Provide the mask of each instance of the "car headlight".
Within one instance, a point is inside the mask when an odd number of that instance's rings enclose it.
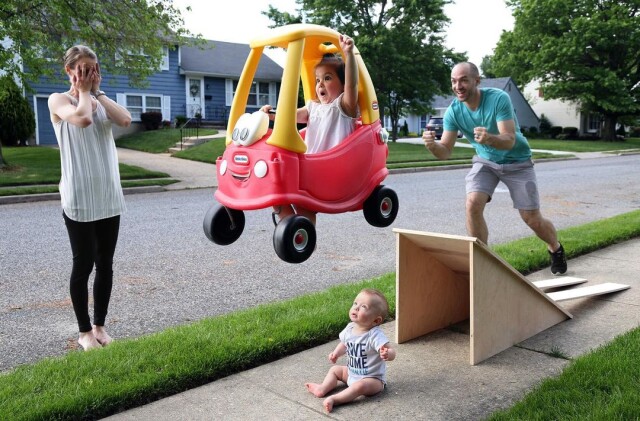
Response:
[[[254,166],[253,171],[254,175],[259,178],[262,178],[266,176],[268,172],[268,168],[267,163],[263,160],[258,160]]]
[[[227,167],[228,165],[226,160],[223,160],[220,162],[219,173],[221,176],[225,174],[227,170]]]

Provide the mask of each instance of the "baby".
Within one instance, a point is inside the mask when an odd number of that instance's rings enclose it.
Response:
[[[333,366],[329,371],[321,384],[313,383],[305,383],[307,390],[317,397],[323,397],[338,386],[339,381],[347,384],[347,388],[325,399],[323,405],[327,412],[331,412],[334,406],[350,402],[360,396],[372,396],[382,391],[386,384],[386,361],[393,361],[396,356],[396,351],[391,345],[380,327],[387,315],[389,307],[386,299],[383,294],[374,289],[363,289],[357,296],[349,312],[349,316],[351,321],[339,335],[340,342],[329,355],[329,359],[334,365],[340,356],[347,354],[347,366]]]

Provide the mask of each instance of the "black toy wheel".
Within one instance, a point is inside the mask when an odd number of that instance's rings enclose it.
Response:
[[[206,213],[203,223],[203,227],[205,234],[210,241],[220,245],[228,245],[236,241],[242,234],[245,224],[244,211],[228,208],[219,204],[214,204]]]
[[[316,233],[314,224],[306,217],[299,215],[294,215],[286,218],[279,222],[274,232],[273,237],[274,248],[278,256],[284,261],[291,263],[299,263],[303,262],[309,258],[315,249],[316,243]]]
[[[363,210],[364,216],[368,223],[377,227],[386,227],[393,223],[398,213],[399,203],[397,195],[393,190],[382,185],[380,185],[375,188],[371,194],[363,204]]]

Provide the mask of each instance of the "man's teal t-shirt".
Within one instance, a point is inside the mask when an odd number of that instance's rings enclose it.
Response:
[[[510,99],[507,93],[499,89],[493,88],[481,88],[481,101],[476,111],[471,111],[466,105],[455,98],[445,113],[443,123],[444,131],[461,131],[465,137],[475,149],[478,156],[485,159],[501,164],[526,161],[531,158],[531,150],[527,140],[522,134]],[[500,150],[493,147],[477,143],[474,139],[473,128],[478,127],[485,127],[490,134],[499,134],[497,122],[514,119],[515,127],[515,144],[511,150]]]

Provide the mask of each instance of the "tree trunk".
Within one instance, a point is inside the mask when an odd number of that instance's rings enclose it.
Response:
[[[613,115],[605,115],[601,132],[602,138],[605,141],[612,141],[610,142],[616,141],[616,134],[617,116]]]
[[[0,169],[1,169],[7,166],[8,164],[5,160],[2,153],[2,147],[0,143]]]
[[[394,142],[397,140],[398,136],[398,120],[396,117],[395,119],[393,115],[390,117],[392,129],[391,136],[392,141]]]

